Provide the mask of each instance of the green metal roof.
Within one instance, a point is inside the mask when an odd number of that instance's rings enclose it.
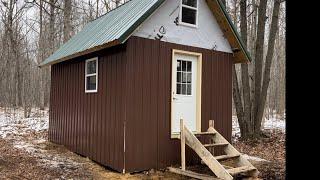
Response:
[[[88,23],[80,32],[75,35],[50,56],[39,65],[40,67],[54,64],[90,53],[123,43],[127,40],[137,27],[149,17],[165,0],[130,0],[130,1],[100,17],[95,20]],[[240,52],[244,55],[240,62],[252,61],[251,60],[250,56],[229,16],[220,0],[205,0],[208,2],[206,3],[213,2],[218,6],[219,12],[212,12],[215,13],[222,13],[224,16],[223,21],[227,21],[227,25],[220,24],[229,32],[232,32],[232,40],[236,39],[236,43],[233,43],[234,48],[240,48]]]
[[[100,17],[95,20],[88,23],[80,32],[75,35],[50,56],[41,63],[40,66],[50,65],[70,59],[76,57],[92,52],[108,47],[123,43],[124,43],[134,30],[157,9],[165,0],[132,0]]]

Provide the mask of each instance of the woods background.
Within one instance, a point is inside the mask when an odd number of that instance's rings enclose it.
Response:
[[[120,0],[0,0],[0,101],[0,106],[10,109],[15,108],[24,108],[25,116],[29,117],[32,107],[39,107],[43,109],[49,106],[50,84],[50,67],[40,69],[38,65],[71,37],[82,29],[84,25],[127,1]],[[259,132],[262,119],[258,116],[285,115],[285,68],[286,59],[285,52],[286,24],[285,1],[279,0],[226,0],[226,8],[247,46],[253,60],[249,65],[235,65],[233,77],[233,94],[234,104],[233,111],[238,117],[241,133],[245,135]]]

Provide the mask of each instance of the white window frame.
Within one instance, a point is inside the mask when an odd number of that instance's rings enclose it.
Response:
[[[181,2],[184,0],[180,0],[180,8],[181,6],[179,16],[180,17],[179,20],[179,24],[185,26],[191,27],[198,28],[198,17],[199,11],[198,13],[199,9],[199,0],[197,0],[197,6],[196,8],[191,6],[185,5]],[[196,24],[192,24],[184,22],[182,22],[182,11],[183,7],[194,10],[196,10]]]
[[[85,93],[97,93],[98,89],[98,57],[94,57],[96,58],[87,59],[85,63]],[[87,87],[87,77],[91,77],[92,76],[96,76],[96,89],[94,90],[88,90]],[[91,61],[96,61],[96,73],[88,74],[87,73],[87,65],[89,62],[93,62]]]

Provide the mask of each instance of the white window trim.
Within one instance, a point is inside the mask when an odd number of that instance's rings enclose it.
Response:
[[[185,26],[189,27],[198,28],[198,22],[199,6],[199,0],[197,0],[197,6],[196,8],[194,7],[182,4],[182,0],[180,2],[180,7],[179,18],[180,16],[179,20],[179,24]],[[188,8],[191,9],[196,10],[196,24],[193,24],[182,22],[182,7]]]
[[[98,57],[94,57],[96,58],[87,59],[85,63],[85,93],[97,93],[98,89]],[[96,89],[94,90],[87,90],[87,77],[91,77],[92,76],[96,76]],[[96,73],[91,74],[87,74],[87,66],[88,62],[92,62],[90,61],[96,61]]]

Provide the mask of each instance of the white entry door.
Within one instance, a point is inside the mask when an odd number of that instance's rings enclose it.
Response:
[[[184,119],[185,125],[192,131],[197,131],[197,83],[198,57],[196,56],[180,54],[174,54],[173,62],[172,77],[172,102],[171,133],[174,134],[178,134],[180,131],[180,118]]]

